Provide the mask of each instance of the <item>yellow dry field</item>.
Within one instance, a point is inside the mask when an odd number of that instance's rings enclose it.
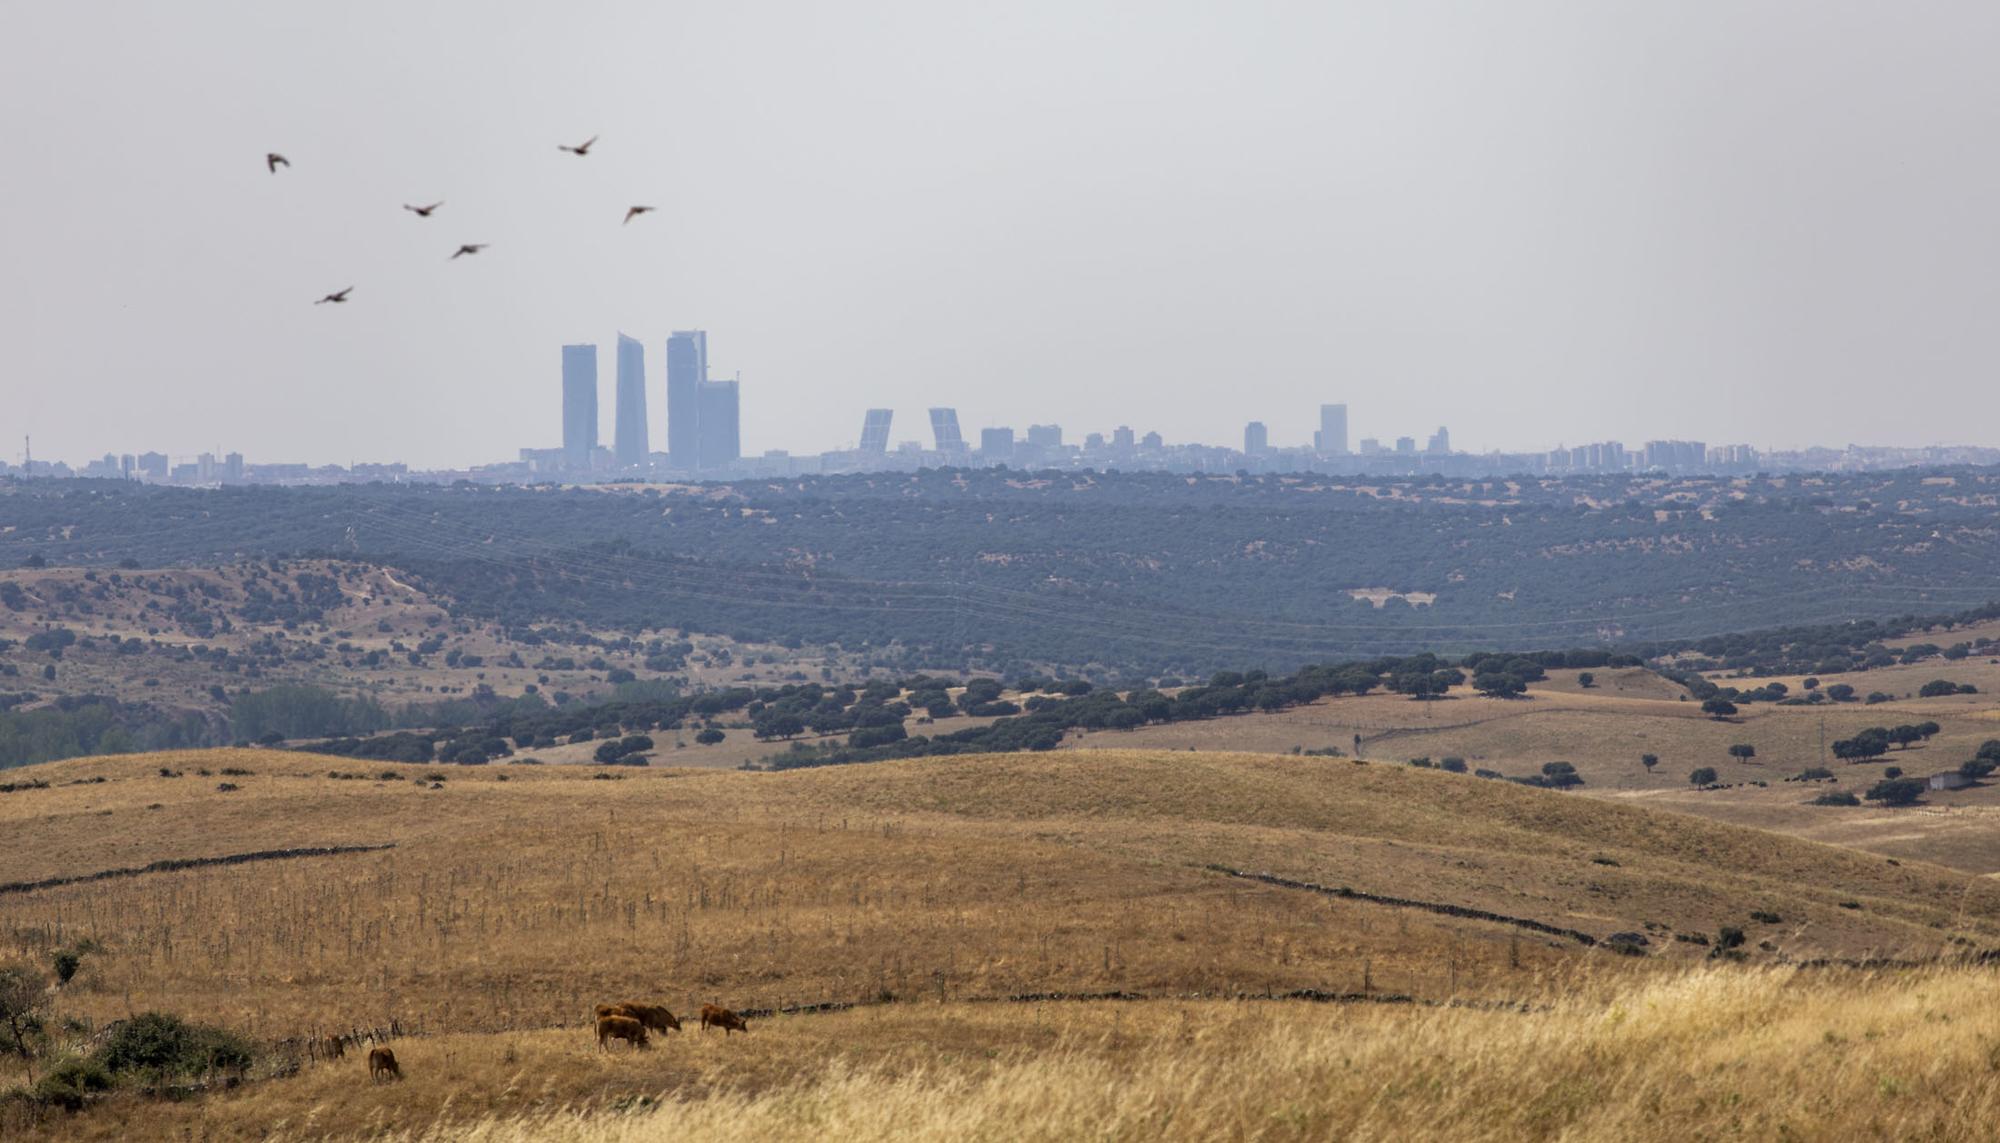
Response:
[[[1551,761],[1569,761],[1586,781],[1577,794],[1613,798],[1984,873],[2000,873],[2000,782],[1929,793],[1921,806],[1903,810],[1810,806],[1810,799],[1831,788],[1866,792],[1892,765],[1918,777],[1959,768],[1986,741],[2000,738],[2000,667],[1977,661],[1892,668],[1822,679],[1900,695],[1938,676],[1976,685],[1980,693],[1942,698],[1790,707],[1749,703],[1727,722],[1709,718],[1673,684],[1643,669],[1597,671],[1593,688],[1578,687],[1575,671],[1557,671],[1519,700],[1494,700],[1459,687],[1444,701],[1418,703],[1392,693],[1328,699],[1290,710],[1071,736],[1066,747],[1271,752],[1336,748],[1352,754],[1359,734],[1361,756],[1381,763],[1460,756],[1472,770],[1490,769],[1511,777],[1531,776]],[[1869,763],[1847,764],[1832,758],[1830,744],[1869,727],[1937,721],[1937,737]],[[1688,782],[1691,771],[1712,767],[1728,789],[1695,790]],[[1833,784],[1798,784],[1783,780],[1820,765],[1835,771]],[[1754,746],[1756,758],[1742,762],[1727,752],[1736,743]],[[1640,761],[1647,753],[1660,759],[1650,772]],[[1744,688],[1765,680],[1731,680]]]
[[[1776,1098],[1780,1075],[1677,1048],[1673,1005],[1746,1002],[1781,1011],[1835,978],[1883,992],[1862,1015],[1836,1010],[1763,1033],[1718,1010],[1746,1059],[1810,1042],[1836,1072],[1853,1056],[1905,1086],[1911,1100],[1870,1111],[1912,1123],[1973,1077],[1948,1052],[1922,1071],[1903,1058],[1921,1011],[1869,977],[1824,969],[1797,979],[1776,967],[1825,957],[1932,959],[2000,945],[2000,882],[1646,808],[1449,774],[1338,759],[1160,751],[1097,751],[934,759],[768,774],[701,770],[394,766],[271,751],[227,750],[69,761],[14,772],[51,783],[0,795],[0,884],[281,848],[373,844],[393,849],[165,871],[0,894],[0,957],[45,964],[55,947],[96,943],[50,1013],[78,1049],[107,1021],[151,1009],[232,1028],[271,1044],[328,1031],[399,1026],[407,1083],[369,1087],[357,1058],[174,1105],[121,1096],[77,1116],[10,1120],[18,1131],[81,1137],[191,1131],[221,1138],[479,1129],[496,1138],[707,1135],[1009,1138],[1064,1135],[1325,1138],[1331,1123],[1361,1139],[1431,1132],[1502,1138],[1566,1129],[1620,1131],[1602,1085],[1628,1067],[1632,1095],[1700,1125],[1723,1113],[1682,1091],[1690,1075],[1747,1099]],[[750,1036],[674,1034],[648,1053],[600,1053],[582,1025],[593,1004],[623,998],[749,1009],[859,1001],[857,1010],[757,1020]],[[1587,934],[1646,933],[1651,955],[1632,959],[1516,925],[1240,880],[1213,865],[1494,913]],[[1748,964],[1704,973],[1706,947],[1675,938],[1744,928]],[[1323,1004],[1261,998],[1304,989],[1424,1002]],[[1139,994],[1145,1001],[1017,1003],[1000,999],[1053,992]],[[1853,1108],[1786,1105],[1797,1126],[1840,1122]],[[1641,1025],[1647,1052],[1602,1055]],[[1933,977],[1931,1007],[1971,987]],[[0,1089],[29,1077],[12,1059],[0,1065]]]

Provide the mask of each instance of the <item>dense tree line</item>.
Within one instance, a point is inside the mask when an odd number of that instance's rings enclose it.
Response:
[[[12,531],[0,535],[0,561],[162,566],[317,553],[376,560],[418,577],[463,615],[498,619],[510,628],[558,621],[637,632],[675,628],[801,645],[837,645],[890,665],[1018,672],[1048,665],[1109,675],[1203,674],[1250,662],[1285,670],[1336,656],[1699,640],[1694,653],[1728,669],[1773,657],[1727,634],[1757,620],[1801,625],[1785,656],[1787,668],[1854,662],[1852,644],[1808,635],[1827,621],[1892,621],[1932,594],[2000,597],[2000,544],[1985,503],[2000,486],[2000,470],[1957,469],[1778,480],[1588,478],[1477,480],[1436,476],[1363,481],[1325,476],[1245,477],[954,470],[742,482],[684,493],[405,486],[197,491],[89,481],[0,482]],[[292,582],[266,603],[274,614],[307,614],[327,598],[322,584]],[[1426,607],[1392,601],[1378,610],[1352,593],[1371,588],[1436,595]]]

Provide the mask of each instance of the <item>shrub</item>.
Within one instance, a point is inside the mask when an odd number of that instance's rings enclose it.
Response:
[[[222,1029],[186,1023],[174,1015],[150,1011],[135,1017],[119,1027],[93,1058],[112,1074],[131,1073],[161,1081],[177,1076],[198,1075],[214,1069],[242,1070],[250,1064],[254,1052],[248,1040]]]
[[[1444,757],[1440,763],[1440,768],[1449,772],[1461,774],[1467,772],[1467,765],[1464,759],[1459,757]]]
[[[1733,926],[1722,926],[1719,930],[1714,943],[1716,948],[1722,950],[1730,950],[1738,948],[1744,944],[1746,939],[1744,931],[1740,928]]]
[[[1823,767],[1813,767],[1802,771],[1793,779],[1797,781],[1816,781],[1829,779],[1833,777],[1832,771]]]
[[[1774,912],[1763,910],[1753,910],[1750,914],[1751,919],[1756,922],[1764,924],[1778,924],[1782,922],[1782,917]]]
[[[81,953],[74,949],[67,948],[57,950],[52,954],[51,963],[59,984],[66,985],[73,979],[80,967],[81,961]]]
[[[1829,791],[1820,795],[1812,800],[1811,804],[1822,806],[1860,806],[1860,799],[1850,791]]]
[[[111,1086],[112,1076],[103,1064],[94,1058],[71,1058],[52,1066],[32,1088],[32,1098],[45,1105],[54,1106],[73,1112],[81,1110],[89,1094],[106,1090]]]

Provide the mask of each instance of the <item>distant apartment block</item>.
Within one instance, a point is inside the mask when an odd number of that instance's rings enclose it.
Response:
[[[1038,449],[1060,449],[1063,444],[1063,431],[1060,425],[1050,424],[1046,425],[1030,425],[1026,432],[1026,439],[1029,446]]]
[[[1004,463],[1012,458],[1015,445],[1015,434],[1011,427],[982,428],[980,436],[980,455],[987,461]]]
[[[1324,455],[1341,456],[1349,454],[1347,408],[1344,403],[1332,404],[1322,404],[1320,412],[1320,427],[1314,437],[1314,450]]]
[[[1263,422],[1253,421],[1244,426],[1243,451],[1247,456],[1257,456],[1267,451],[1269,447],[1267,426]]]
[[[587,468],[598,441],[597,374],[597,352],[595,344],[575,344],[562,347],[562,374],[563,396],[562,414],[564,456],[567,464],[576,469]]]
[[[703,381],[697,388],[697,418],[699,433],[697,444],[697,468],[714,469],[732,464],[741,457],[739,381]]]
[[[649,451],[643,344],[621,332],[617,341],[614,444],[614,463],[621,468],[643,467],[646,463]]]

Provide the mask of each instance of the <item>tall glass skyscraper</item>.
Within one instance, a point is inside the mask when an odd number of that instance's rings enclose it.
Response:
[[[562,352],[563,407],[563,452],[565,464],[573,468],[587,468],[598,441],[597,376],[597,353],[595,344],[563,345]]]
[[[700,426],[701,405],[700,386],[708,381],[708,368],[705,331],[673,331],[667,343],[667,378],[668,446],[671,462],[676,468],[693,468],[700,464],[702,434]]]
[[[865,414],[864,423],[859,450],[866,453],[883,454],[887,451],[893,415],[893,409],[868,409]]]
[[[1324,455],[1345,455],[1349,454],[1348,439],[1347,407],[1344,403],[1336,404],[1322,404],[1320,414],[1321,429],[1315,434],[1316,451]]]
[[[740,425],[739,382],[733,380],[716,382],[704,381],[697,386],[697,411],[699,429],[697,468],[721,468],[740,458]]]
[[[649,450],[643,352],[642,343],[620,332],[618,336],[614,444],[614,458],[620,468],[644,466]]]

